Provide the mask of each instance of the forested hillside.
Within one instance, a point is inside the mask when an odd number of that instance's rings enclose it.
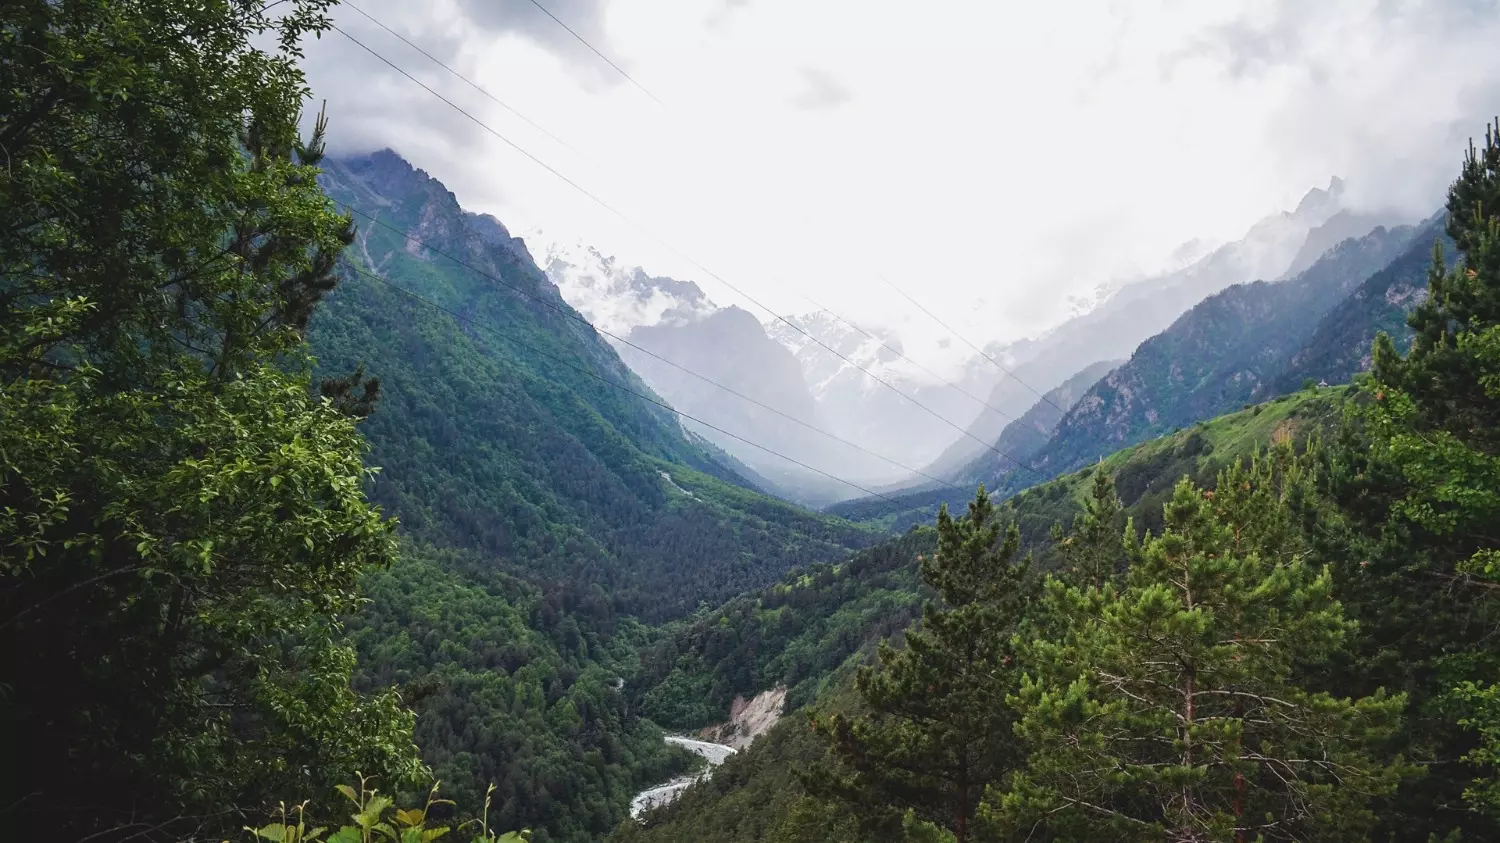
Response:
[[[493,786],[490,820],[502,829],[531,828],[537,841],[592,841],[624,819],[626,801],[638,790],[684,770],[687,759],[662,742],[660,729],[634,712],[623,689],[637,684],[637,648],[649,639],[648,629],[616,610],[603,588],[585,583],[530,584],[478,553],[407,545],[398,564],[364,579],[369,605],[348,623],[361,662],[355,686],[372,691],[392,687],[417,711],[414,740],[446,796],[464,806],[482,806],[488,786]]]
[[[630,794],[681,769],[686,760],[660,741],[660,731],[627,701],[638,685],[636,649],[648,639],[639,619],[662,620],[770,583],[794,566],[836,560],[877,535],[750,490],[732,460],[682,429],[673,414],[612,383],[651,396],[602,338],[572,313],[520,243],[493,219],[464,213],[447,189],[391,152],[325,163],[322,181],[333,200],[351,209],[359,230],[345,257],[350,264],[310,325],[309,344],[326,372],[362,371],[379,378],[379,405],[362,426],[377,473],[370,491],[413,540],[393,569],[366,580],[371,603],[350,622],[360,655],[359,686],[371,689],[397,688],[418,713],[415,735],[424,763],[462,805],[479,804],[493,783],[492,815],[506,828],[531,827],[538,841],[591,841],[622,819]]]
[[[1369,218],[1344,210],[1345,184],[1335,177],[1326,188],[1309,190],[1294,209],[1269,215],[1256,222],[1241,238],[1225,243],[1170,271],[1135,280],[1113,291],[1096,307],[1065,322],[1040,337],[1015,344],[1010,353],[1015,356],[1008,367],[1017,377],[1001,378],[987,402],[1015,415],[1035,401],[1035,389],[1045,391],[1100,360],[1127,358],[1142,343],[1165,330],[1194,305],[1234,285],[1282,278],[1293,268],[1310,264],[1337,242],[1377,227],[1373,221],[1365,230],[1349,231]],[[946,477],[982,456],[986,449],[965,436],[933,463],[928,472]],[[971,432],[984,442],[994,442],[1008,422],[998,415],[982,414]]]
[[[480,551],[550,578],[598,583],[642,617],[662,618],[769,583],[793,565],[830,560],[873,539],[863,531],[748,490],[723,455],[686,434],[671,413],[611,384],[650,394],[599,335],[578,319],[518,241],[493,219],[465,213],[444,187],[389,151],[355,159],[327,162],[322,180],[334,201],[352,208],[359,233],[344,257],[400,289],[348,269],[311,324],[309,343],[325,372],[349,372],[359,365],[380,380],[380,408],[363,426],[378,473],[371,493],[415,538],[445,546]],[[436,309],[400,291],[408,291],[457,315]]]
[[[919,584],[917,558],[936,549],[936,534],[926,525],[915,525],[904,535],[853,555],[847,561],[792,571],[779,583],[731,601],[713,611],[664,628],[664,637],[641,654],[644,673],[638,695],[650,717],[664,725],[689,729],[722,717],[732,697],[788,685],[787,708],[809,704],[844,663],[882,638],[898,632],[918,617],[922,598],[930,594]],[[1160,529],[1163,504],[1184,475],[1211,488],[1218,472],[1276,438],[1300,442],[1333,434],[1342,416],[1347,388],[1291,395],[1117,452],[1098,464],[1029,489],[1006,502],[1006,516],[1018,526],[1021,549],[1034,555],[1034,571],[1056,571],[1063,563],[1051,534],[1054,525],[1070,523],[1085,507],[1096,470],[1113,477],[1124,510],[1141,528]]]

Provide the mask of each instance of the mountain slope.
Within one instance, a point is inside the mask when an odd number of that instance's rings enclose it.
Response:
[[[639,267],[628,267],[590,247],[553,245],[546,247],[545,271],[567,301],[607,334],[623,360],[669,403],[706,423],[687,426],[755,470],[779,495],[815,507],[861,494],[856,487],[830,479],[823,471],[867,486],[905,480],[908,472],[870,454],[809,429],[810,425],[915,467],[924,461],[905,454],[911,443],[929,441],[934,432],[923,427],[921,436],[908,435],[911,424],[941,424],[853,370],[833,379],[842,387],[853,381],[861,387],[853,392],[830,390],[824,379],[846,364],[779,320],[763,325],[740,307],[719,307],[692,282],[651,275]],[[851,329],[820,314],[808,322],[825,341],[838,347]],[[813,471],[746,443],[746,439],[817,469]],[[858,358],[869,338],[859,335],[847,352]],[[774,413],[732,394],[731,390],[775,409]],[[907,386],[921,391],[931,385],[919,380]],[[881,435],[889,427],[899,431],[894,437]],[[956,432],[946,427],[941,435],[950,437]],[[866,385],[884,394],[866,393]],[[788,331],[801,342],[788,341]]]
[[[1123,285],[1092,311],[1070,320],[1037,339],[1012,347],[1010,368],[1025,383],[1043,392],[1098,360],[1128,358],[1140,343],[1169,327],[1181,315],[1207,297],[1237,284],[1283,277],[1301,261],[1317,258],[1330,246],[1346,238],[1348,229],[1369,226],[1353,233],[1364,235],[1379,221],[1391,222],[1391,215],[1366,216],[1345,212],[1342,205],[1343,182],[1335,177],[1326,189],[1309,190],[1294,210],[1270,215],[1255,223],[1241,239],[1220,246],[1183,268]],[[939,476],[953,473],[984,451],[965,437],[926,470]],[[1014,387],[1010,378],[1002,380],[988,402],[1014,415],[1029,407],[1036,394]],[[997,440],[1005,422],[982,416],[971,431],[986,443]]]
[[[1362,238],[1344,241],[1291,281],[1236,285],[1205,300],[1137,349],[1130,360],[1093,385],[1058,424],[1054,437],[1017,472],[988,458],[973,461],[986,469],[958,473],[969,482],[984,482],[990,488],[1007,494],[1075,469],[1113,451],[1283,391],[1284,371],[1316,332],[1321,317],[1335,310],[1367,280],[1407,253],[1417,233],[1411,226],[1394,229],[1379,228]],[[901,528],[946,500],[951,506],[960,502],[957,493],[926,491],[902,497],[897,503],[862,501],[832,507],[831,512]],[[1351,323],[1347,330],[1373,335],[1376,325]]]
[[[1350,295],[1323,316],[1304,346],[1291,359],[1285,371],[1276,381],[1275,388],[1283,392],[1292,390],[1308,379],[1339,383],[1370,367],[1370,352],[1375,334],[1380,331],[1390,334],[1399,348],[1406,349],[1412,333],[1406,322],[1407,315],[1426,298],[1427,274],[1432,262],[1432,249],[1435,241],[1441,245],[1446,255],[1454,255],[1455,247],[1444,231],[1446,217],[1441,214],[1424,223],[1404,254],[1366,280]]]
[[[960,485],[994,484],[1013,464],[1012,460],[1028,462],[1047,446],[1064,416],[1098,381],[1124,362],[1112,359],[1091,365],[1049,392],[1002,431],[995,448],[1006,456],[986,452],[956,473],[952,480]]]
[[[671,614],[769,582],[794,563],[833,558],[870,540],[863,531],[751,492],[723,455],[683,431],[674,415],[617,387],[650,393],[594,330],[563,314],[567,306],[519,242],[494,219],[466,213],[443,186],[388,152],[327,163],[323,180],[331,196],[544,301],[546,307],[380,226],[366,224],[347,254],[397,284],[463,317],[460,321],[357,273],[349,272],[318,314],[308,337],[324,371],[345,373],[361,362],[382,381],[380,409],[364,426],[374,464],[382,467],[373,484],[373,497],[401,519],[407,534],[428,542],[483,551],[547,575],[600,583],[649,617]]]
[[[674,407],[728,433],[686,421],[688,427],[738,457],[794,500],[816,507],[859,494],[857,489],[799,467],[780,457],[748,445],[735,436],[761,444],[791,458],[839,476],[848,476],[860,468],[859,454],[810,428],[820,427],[817,408],[797,361],[783,346],[769,338],[760,323],[746,311],[729,306],[685,319],[636,326],[627,337],[629,344],[614,344],[623,361]],[[724,385],[740,395],[719,388],[715,383]]]
[[[1126,446],[1188,425],[1270,395],[1273,382],[1315,329],[1317,321],[1360,283],[1405,251],[1415,232],[1410,228],[1387,229],[1382,227],[1359,239],[1344,240],[1296,278],[1283,282],[1236,285],[1203,301],[1162,332],[1141,344],[1129,361],[1095,384],[1059,424],[1055,435],[1031,466],[1052,476],[1070,470]]]

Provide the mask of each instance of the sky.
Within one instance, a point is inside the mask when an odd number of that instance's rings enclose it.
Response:
[[[530,0],[355,0],[333,9],[338,26],[473,116],[468,118],[335,31],[305,46],[314,100],[326,98],[335,155],[391,148],[447,185],[467,209],[489,213],[531,241],[582,242],[660,275],[695,281],[719,304],[739,304],[759,316],[809,312],[822,305],[866,325],[892,326],[910,346],[954,343],[886,283],[910,293],[967,339],[983,342],[1033,336],[1062,320],[1097,288],[1158,270],[1185,240],[1235,240],[1259,218],[1294,206],[1309,189],[1343,176],[1350,205],[1421,219],[1439,208],[1467,144],[1500,109],[1500,0],[1078,0],[1062,3],[938,0],[536,0],[619,68],[604,61]],[[361,9],[480,86],[477,90],[361,15]]]

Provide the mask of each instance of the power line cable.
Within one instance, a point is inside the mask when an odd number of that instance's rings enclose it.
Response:
[[[578,150],[554,134],[496,96],[483,87],[472,81],[400,33],[371,15],[349,0],[341,0],[341,5],[349,7],[387,32],[392,35],[480,93],[552,140],[580,157],[586,157]]]
[[[491,134],[649,238],[778,320],[786,324],[875,381],[986,449],[1008,460],[1016,466],[1032,470],[1022,462],[958,425],[871,372],[711,270],[613,206],[483,122],[335,24],[329,24],[333,29],[400,74],[430,93]]]
[[[886,281],[890,285],[930,317],[934,319],[955,337],[976,351],[979,355],[995,365],[1000,367],[1003,372],[1013,378],[1042,399],[1066,415],[1066,410],[1058,406],[1043,394],[1027,384],[1012,372],[1001,365],[971,342],[958,334],[939,320],[929,311],[923,308],[898,288]],[[930,370],[908,357],[903,353],[892,349],[882,341],[859,328],[830,309],[814,303],[816,307],[826,311],[840,321],[845,323],[876,340],[888,350],[911,363],[934,377],[938,377],[939,381],[961,392],[1008,419],[1015,421],[1014,417],[994,407],[987,402],[950,383],[938,376]],[[627,79],[640,88],[660,104],[664,105],[660,100],[653,96],[622,70],[584,39],[575,31],[545,8],[538,0],[530,0],[533,4],[543,11],[567,31]]]
[[[530,0],[534,5],[633,85],[654,101],[661,107],[666,108],[666,104],[658,98],[605,55],[554,14],[537,0]]]
[[[803,298],[812,303],[815,308],[822,310],[828,313],[834,318],[839,321],[849,326],[857,331],[874,340],[880,344],[883,348],[892,353],[916,367],[930,376],[936,379],[941,383],[961,393],[985,407],[996,413],[1002,417],[1012,422],[1016,421],[1016,418],[1012,415],[998,408],[991,404],[987,401],[977,396],[965,389],[961,387],[956,384],[950,382],[938,375],[929,368],[919,363],[902,352],[898,350],[893,348],[878,337],[855,324],[850,320],[844,317],[837,312],[830,308],[815,301],[808,296],[804,294],[799,294]],[[492,95],[485,89],[481,86],[465,77],[452,68],[445,64],[417,46],[403,36],[398,33],[385,24],[366,12],[353,5],[353,3],[348,3],[351,7],[355,8],[355,12],[356,11],[370,20],[375,23],[382,28],[394,35],[405,43],[412,47],[437,64],[442,67],[446,70],[451,74],[457,77],[463,81],[467,84],[489,97],[501,105],[514,113],[519,117],[524,120],[529,124],[532,125],[547,134],[559,143],[568,148],[573,149],[564,142],[547,132],[528,118],[516,111],[512,108],[496,98]],[[790,326],[801,332],[808,337],[821,346],[830,351],[832,351],[843,359],[847,363],[858,368],[857,364],[854,364],[852,360],[850,360],[832,349],[824,343],[820,341],[815,337],[814,338],[811,334],[804,330],[799,326],[793,324]],[[571,34],[591,49],[594,49],[587,41],[580,36],[563,22],[554,15],[551,14],[548,10],[543,7],[542,8],[538,2],[537,6],[543,10],[541,11],[547,12],[550,17]],[[935,479],[928,475],[923,472],[913,470],[900,465],[896,463],[891,463],[896,466],[903,468],[903,470],[911,471],[916,474],[931,479]],[[761,305],[762,308],[767,310],[772,316],[783,321],[787,321],[781,316],[773,312]],[[1002,452],[998,452],[1002,456],[1006,457],[1018,465],[1020,465],[1019,461],[1016,460],[1012,457],[1010,457]],[[907,396],[902,395],[902,397],[914,403],[918,403],[914,400]],[[595,49],[596,54],[599,54],[606,62],[610,61]],[[622,71],[620,71],[626,78],[633,82],[635,81]],[[593,198],[601,204],[605,204],[596,197],[590,196],[590,198]],[[982,444],[986,444],[981,440],[979,440],[971,435],[970,438],[974,438]],[[618,215],[620,213],[611,208],[609,209]],[[878,458],[885,460],[889,462],[888,458],[882,457]],[[346,37],[351,37],[348,34],[341,31]],[[472,116],[465,114],[465,116],[469,116],[471,120],[474,119]],[[723,281],[723,279],[718,279],[723,283],[728,283]],[[973,343],[969,343],[970,347],[973,347]],[[400,68],[396,68],[392,65],[393,68],[399,70],[400,72]],[[669,244],[663,244],[668,246],[668,248],[671,248]],[[554,173],[560,176],[562,175],[555,172]],[[964,339],[961,337],[957,337],[961,340]],[[536,0],[532,0],[532,2],[536,3]],[[614,66],[612,62],[610,62],[611,66]],[[581,157],[582,157],[582,153],[578,153]],[[733,289],[734,289],[732,285],[728,285]],[[745,295],[742,291],[740,295]],[[759,306],[759,301],[755,303]],[[927,315],[931,316],[930,311]],[[363,47],[365,45],[361,44],[359,45]],[[983,355],[983,352],[978,352],[982,355]],[[370,50],[367,46],[365,49]],[[992,359],[990,362],[995,363]],[[934,411],[928,410],[929,413]],[[627,222],[631,222],[631,221],[627,219]],[[860,371],[864,371],[862,367]],[[870,375],[866,371],[865,374]],[[577,152],[577,149],[572,151]],[[677,250],[673,249],[674,253]],[[617,66],[616,68],[618,71],[619,69]],[[507,139],[502,138],[503,141]],[[568,181],[567,178],[563,180]],[[680,256],[681,254],[679,251],[678,253]],[[736,290],[737,293],[741,291]],[[1042,396],[1044,399],[1045,401],[1045,396]],[[942,419],[946,422],[948,420]],[[947,422],[951,425],[953,423]],[[857,448],[860,446],[853,446]],[[388,61],[387,64],[391,64]],[[508,139],[506,143],[509,143]],[[513,143],[512,146],[516,146]],[[633,221],[631,225],[634,225]],[[961,430],[961,432],[967,432]],[[977,347],[975,350],[978,351]],[[1053,406],[1056,407],[1055,403]],[[448,103],[451,105],[453,103]],[[1019,378],[1016,379],[1019,381]],[[641,226],[637,226],[638,228]],[[577,187],[576,185],[573,186]],[[966,340],[963,341],[967,342]],[[846,443],[849,444],[853,443]]]
[[[349,269],[429,306],[472,328],[483,330],[542,357],[579,372],[667,411],[753,447],[864,493],[895,505],[900,505],[896,500],[858,484],[812,466],[676,409],[666,403],[611,380],[591,370],[533,346],[490,326],[482,324],[442,306],[375,273],[364,269],[344,259],[342,264]]]
[[[349,211],[473,272],[592,330],[751,404],[842,444],[883,461],[897,468],[962,493],[963,488],[903,464],[795,417],[679,364],[613,333],[594,325],[573,310],[532,294],[521,287],[484,271],[461,259],[430,245],[422,240],[351,205],[345,205]]]
[[[877,276],[884,283],[920,310],[935,322],[972,349],[978,354],[1025,387],[1065,416],[1068,411],[1059,406],[1044,394],[1032,387],[973,343],[959,334],[926,308],[894,284],[882,276]]]

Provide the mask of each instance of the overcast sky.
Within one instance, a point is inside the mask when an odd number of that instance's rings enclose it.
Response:
[[[340,26],[652,233],[643,234],[333,31],[307,49],[314,96],[327,99],[335,153],[390,147],[447,184],[468,209],[493,213],[514,231],[591,244],[654,273],[696,281],[720,304],[743,301],[660,240],[784,314],[811,310],[805,295],[857,319],[929,330],[876,276],[884,275],[976,340],[1016,338],[1042,330],[1068,314],[1070,296],[1156,268],[1184,240],[1234,240],[1259,217],[1294,205],[1307,190],[1343,175],[1353,202],[1424,216],[1436,208],[1459,165],[1464,142],[1500,110],[1500,0],[1218,0],[1019,3],[996,0],[539,0],[640,84],[633,85],[527,0],[353,0],[562,141],[553,140],[345,6],[334,9]]]

